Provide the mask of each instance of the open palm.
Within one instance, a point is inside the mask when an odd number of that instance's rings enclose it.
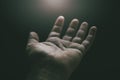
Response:
[[[27,48],[29,55],[35,56],[34,58],[38,57],[36,62],[44,63],[44,61],[53,62],[57,63],[63,66],[71,72],[76,68],[80,61],[83,56],[91,45],[94,39],[96,31],[96,27],[94,26],[89,29],[89,33],[88,30],[88,26],[87,22],[83,22],[80,26],[80,27],[77,32],[77,25],[78,27],[79,21],[77,19],[73,19],[70,24],[65,34],[62,38],[60,38],[60,34],[62,30],[62,28],[64,24],[64,18],[63,16],[59,16],[56,21],[53,28],[45,42],[39,42],[39,38],[37,34],[38,33],[32,32],[31,31],[30,35],[28,43]]]

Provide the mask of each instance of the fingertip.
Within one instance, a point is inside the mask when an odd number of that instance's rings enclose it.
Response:
[[[58,19],[60,21],[64,21],[65,17],[64,19],[64,16],[59,16]]]
[[[86,33],[88,29],[89,28],[88,23],[84,21],[85,22],[82,22],[81,26],[80,24],[80,29],[85,31]]]
[[[35,32],[30,32],[30,35],[37,35],[37,33]]]
[[[74,18],[73,21],[78,22],[80,21],[76,18]]]
[[[96,34],[96,30],[97,30],[96,26],[92,26],[90,29],[89,35],[90,34],[91,35],[95,35]]]
[[[59,16],[58,18],[60,19],[64,19],[64,16]]]
[[[37,33],[35,32],[30,32],[30,37],[28,38],[33,39],[37,39],[35,40],[39,41],[39,38]]]
[[[81,23],[84,25],[88,25],[89,24],[85,21]]]
[[[96,26],[92,26],[91,28],[93,31],[97,31],[97,27]]]
[[[55,25],[59,26],[63,26],[64,22],[64,17],[62,16],[60,16],[56,19],[55,24]]]
[[[75,27],[78,26],[79,22],[79,20],[75,18],[75,19],[72,20],[70,24],[71,27]]]
[[[79,22],[80,21],[76,18],[75,17],[72,21],[73,23],[78,24]]]

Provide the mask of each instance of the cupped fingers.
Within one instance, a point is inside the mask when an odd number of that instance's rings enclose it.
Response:
[[[96,34],[97,28],[94,26],[92,26],[89,30],[89,32],[86,38],[82,43],[82,45],[84,45],[87,51],[89,48],[92,44],[94,40]]]
[[[73,19],[70,24],[68,29],[67,29],[66,33],[63,37],[63,40],[71,41],[71,40],[73,37],[76,31],[77,27],[79,23],[78,19]]]
[[[76,32],[76,36],[73,38],[72,42],[79,43],[81,43],[84,39],[88,29],[88,23],[87,22],[83,22],[80,27],[77,33]]]

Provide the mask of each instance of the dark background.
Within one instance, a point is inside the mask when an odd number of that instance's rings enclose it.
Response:
[[[0,11],[0,48],[1,46],[0,55],[0,80],[25,80],[25,78],[29,70],[28,58],[25,49],[27,42],[28,36],[30,31],[34,31],[38,33],[41,41],[44,41],[49,33],[55,20],[59,15],[62,15],[66,17],[64,32],[67,27],[66,27],[69,23],[71,19],[76,18],[80,19],[80,23],[84,21],[88,22],[90,26],[95,24],[98,28],[98,30],[96,38],[94,44],[88,52],[88,53],[83,59],[79,66],[73,74],[70,79],[71,80],[84,80],[93,79],[97,80],[100,79],[107,80],[112,78],[113,80],[119,79],[120,71],[120,60],[119,55],[120,57],[119,48],[119,23],[120,25],[119,3],[117,0],[73,0],[76,1],[74,4],[79,5],[75,8],[74,12],[69,13],[62,11],[64,12],[56,12],[44,14],[45,13],[41,10],[40,12],[36,10],[32,12],[32,10],[30,7],[30,5],[34,6],[32,1],[35,1],[33,0],[5,0],[0,3],[1,8]],[[84,5],[85,6],[81,6],[82,2],[80,1],[83,1]],[[84,8],[81,11],[81,7],[86,7]]]

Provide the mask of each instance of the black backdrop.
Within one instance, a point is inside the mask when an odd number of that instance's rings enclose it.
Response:
[[[77,7],[75,12],[71,13],[51,13],[47,15],[41,12],[35,12],[38,14],[36,14],[28,9],[31,6],[27,6],[28,2],[33,0],[5,0],[0,3],[1,8],[0,13],[0,42],[1,49],[0,54],[0,71],[1,75],[0,80],[9,80],[7,79],[16,80],[25,80],[26,74],[28,73],[29,69],[29,65],[27,60],[28,58],[26,53],[25,52],[25,48],[27,41],[28,36],[30,31],[35,31],[39,34],[41,42],[42,41],[46,39],[49,32],[52,27],[57,16],[61,15],[65,16],[66,19],[65,26],[68,24],[72,18],[77,18],[81,21],[80,22],[84,21],[88,22],[90,26],[95,24],[98,28],[98,30],[96,38],[94,44],[91,49],[88,53],[83,59],[79,66],[73,74],[70,79],[71,80],[77,80],[100,79],[109,79],[113,78],[114,79],[118,79],[120,74],[120,62],[119,55],[120,57],[119,48],[119,20],[120,16],[119,15],[119,5],[117,1],[115,0],[81,0],[85,2],[87,6],[84,11],[79,10],[82,8],[79,8],[80,6]],[[78,1],[77,4],[81,5],[81,4],[80,0],[76,0],[74,1]],[[65,32],[66,26],[64,29]]]

